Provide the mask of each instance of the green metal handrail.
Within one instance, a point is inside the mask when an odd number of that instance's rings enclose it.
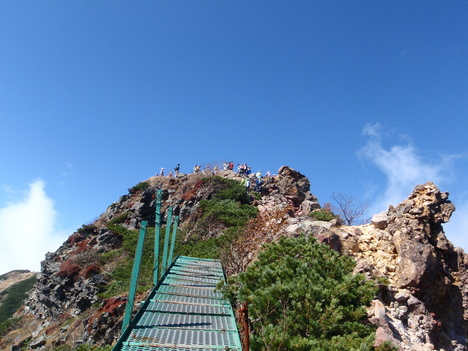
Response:
[[[168,269],[173,263],[172,259],[173,255],[176,237],[179,216],[175,217],[174,224],[172,221],[172,216],[173,208],[169,206],[168,211],[166,225],[166,231],[164,243],[164,251],[161,266],[161,274],[159,274],[160,268],[159,256],[160,246],[161,212],[161,207],[162,191],[158,190],[156,198],[155,229],[154,255],[153,270],[153,286],[157,286],[160,281],[164,276]],[[122,334],[131,327],[131,319],[137,287],[145,237],[147,229],[147,221],[142,221],[141,223],[139,235],[132,272],[128,300],[125,310],[121,331]],[[170,233],[172,224],[173,226],[173,230],[171,244],[169,250]]]
[[[158,190],[156,198],[156,202],[155,223],[155,233],[154,250],[154,254],[153,277],[153,285],[156,285],[159,279],[159,255],[160,247],[159,249],[160,241],[161,218],[161,206],[162,194],[162,190]]]
[[[169,256],[168,261],[170,264],[172,261],[175,244],[176,239],[177,231],[178,226],[179,218],[180,217],[176,216],[174,221],[173,228],[172,236],[171,245],[169,252]]]
[[[133,308],[140,268],[142,256],[144,242],[146,234],[147,226],[147,221],[142,221],[141,223],[138,241],[136,250],[134,263],[131,276],[130,288],[122,325],[122,334],[129,326],[132,312]]]
[[[162,268],[161,275],[162,275],[166,272],[168,265],[167,259],[168,257],[169,242],[170,236],[170,232],[172,221],[172,216],[173,208],[169,207],[167,211],[166,230],[165,236],[164,247],[162,262]]]

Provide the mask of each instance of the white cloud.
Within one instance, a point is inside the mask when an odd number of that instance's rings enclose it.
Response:
[[[431,181],[435,183],[443,191],[447,190],[440,187],[452,182],[451,171],[455,160],[461,157],[460,155],[441,156],[430,160],[422,157],[407,136],[400,138],[406,141],[404,145],[395,145],[388,147],[382,146],[385,136],[382,132],[383,128],[380,123],[366,125],[363,129],[363,135],[369,137],[366,145],[358,152],[358,156],[374,164],[386,177],[385,189],[380,191],[380,195],[374,196],[369,213],[370,215],[386,210],[390,204],[397,205],[408,197],[416,185]],[[444,224],[444,230],[448,238],[457,246],[468,249],[468,239],[465,235],[468,231],[468,202],[465,198],[460,204],[454,203],[457,208],[449,223]]]
[[[22,197],[17,202],[9,204],[0,209],[0,275],[14,269],[28,269],[34,271],[39,271],[40,267],[40,262],[44,259],[46,251],[55,251],[63,241],[63,236],[58,233],[55,229],[57,214],[54,208],[53,200],[48,197],[44,190],[45,184],[43,180],[37,180],[29,185],[29,189],[22,193]]]
[[[451,165],[457,156],[440,157],[435,160],[427,160],[422,157],[410,141],[403,145],[396,145],[386,148],[383,145],[382,127],[379,123],[366,125],[363,129],[363,134],[369,138],[365,146],[359,151],[358,155],[362,158],[372,162],[376,167],[386,175],[386,188],[381,195],[377,197],[372,206],[375,211],[380,212],[384,210],[391,204],[395,205],[406,199],[416,185],[431,181],[438,185],[449,180]]]

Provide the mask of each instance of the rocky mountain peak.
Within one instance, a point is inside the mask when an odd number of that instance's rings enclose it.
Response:
[[[319,241],[356,260],[355,271],[381,280],[379,292],[369,310],[369,322],[377,327],[376,342],[390,341],[402,350],[467,350],[468,290],[467,257],[462,249],[454,247],[446,238],[442,225],[450,219],[455,207],[448,199],[449,195],[430,182],[416,187],[406,200],[374,216],[369,224],[354,226],[345,226],[336,221],[325,222],[315,220],[307,214],[321,209],[317,198],[311,193],[309,180],[299,172],[287,166],[282,166],[275,177],[265,177],[259,191],[250,193],[250,202],[258,211],[257,217],[247,225],[248,236],[230,259],[234,267],[225,267],[230,272],[236,272],[252,262],[263,244],[276,240],[282,235],[296,236],[302,233],[315,236]],[[131,188],[105,211],[94,223],[85,225],[70,236],[56,252],[47,254],[36,284],[22,310],[23,325],[4,337],[0,344],[2,348],[6,345],[18,349],[26,344],[36,350],[50,350],[61,345],[76,345],[86,343],[97,346],[112,344],[117,339],[126,298],[125,294],[108,297],[101,296],[102,288],[117,283],[111,279],[110,272],[127,261],[129,256],[119,256],[125,251],[123,234],[115,230],[115,224],[129,231],[135,231],[143,219],[154,224],[157,191],[161,190],[163,198],[162,214],[171,206],[180,218],[181,228],[187,238],[201,218],[200,201],[212,199],[222,182],[205,180],[214,175],[222,179],[242,181],[243,176],[231,171],[217,171],[208,173],[180,174],[176,177],[152,177]],[[225,228],[221,225],[211,226],[207,239],[221,235]],[[251,174],[252,185],[256,181]]]

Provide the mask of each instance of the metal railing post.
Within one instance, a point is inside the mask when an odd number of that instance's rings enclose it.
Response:
[[[171,265],[172,263],[173,255],[175,244],[178,226],[179,218],[179,216],[176,216],[174,221],[173,228],[171,245],[169,253],[168,265]]]
[[[123,333],[130,324],[134,303],[138,280],[141,261],[142,258],[143,246],[146,234],[147,226],[147,221],[142,221],[140,227],[139,237],[135,254],[135,258],[131,276],[130,288],[123,321],[122,326],[121,332]]]
[[[156,198],[155,226],[154,258],[153,271],[153,284],[156,285],[159,279],[159,262],[160,240],[161,218],[161,208],[162,190],[158,190]]]
[[[163,275],[167,269],[167,265],[168,251],[169,246],[170,232],[172,220],[172,214],[173,208],[169,206],[168,211],[166,223],[166,231],[165,236],[164,247],[162,265],[162,270],[161,275]]]

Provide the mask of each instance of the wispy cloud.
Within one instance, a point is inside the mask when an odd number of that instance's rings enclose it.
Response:
[[[70,174],[70,173],[74,171],[74,168],[72,164],[68,162],[67,162],[65,166],[65,168],[66,169],[62,170],[61,174],[62,176],[66,176]]]
[[[74,168],[72,164],[67,162],[65,165],[65,169],[62,169],[61,174],[60,186],[61,185],[65,185],[65,180],[74,170]]]
[[[407,136],[399,137],[407,141],[403,144],[384,147],[383,143],[385,136],[382,131],[384,129],[380,123],[366,125],[363,129],[363,135],[368,137],[366,145],[359,151],[358,155],[363,159],[372,162],[381,171],[386,175],[386,188],[373,204],[374,209],[384,210],[391,204],[396,205],[405,199],[411,192],[416,185],[431,181],[438,185],[443,182],[448,182],[450,179],[450,171],[454,160],[459,157],[455,155],[445,156],[441,156],[431,160],[424,158],[418,151]]]
[[[441,187],[453,182],[451,170],[454,166],[454,161],[460,158],[460,155],[441,155],[430,159],[423,157],[408,136],[399,136],[400,144],[394,143],[386,148],[383,143],[391,137],[384,132],[385,128],[379,123],[365,125],[362,134],[368,138],[364,147],[358,152],[358,156],[362,159],[370,162],[383,172],[386,178],[385,189],[381,190],[379,195],[374,196],[369,213],[374,214],[387,209],[390,204],[397,205],[409,196],[416,185],[431,181],[438,185],[441,191],[447,191]],[[456,245],[468,250],[468,238],[464,238],[468,230],[468,201],[463,201],[456,205],[457,210],[453,216],[450,223],[444,225],[448,237]]]
[[[63,241],[63,235],[57,232],[55,228],[57,213],[55,209],[53,200],[48,197],[44,189],[46,183],[41,180],[37,180],[30,184],[28,189],[21,193],[16,202],[5,205],[0,211],[0,275],[14,269],[26,269],[38,271],[40,267],[40,261],[44,259],[44,256],[47,251],[55,251]]]

